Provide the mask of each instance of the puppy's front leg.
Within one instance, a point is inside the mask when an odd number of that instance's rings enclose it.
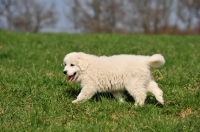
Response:
[[[94,89],[86,87],[84,87],[81,91],[77,97],[77,99],[71,102],[73,103],[77,103],[81,101],[86,101],[92,98],[96,92]]]
[[[113,94],[113,96],[121,102],[124,102],[123,93],[119,91],[115,91],[111,93]]]

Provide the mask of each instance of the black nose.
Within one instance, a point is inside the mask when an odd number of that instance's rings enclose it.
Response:
[[[63,72],[66,76],[67,72],[67,71],[63,71]]]

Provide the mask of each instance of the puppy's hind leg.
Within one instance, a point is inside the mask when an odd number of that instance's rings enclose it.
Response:
[[[130,83],[130,84],[126,86],[126,90],[128,91],[130,95],[134,97],[135,103],[134,105],[137,106],[137,105],[142,106],[144,104],[146,97],[146,89],[144,88],[144,84],[142,82],[138,82],[136,79],[135,81]]]
[[[155,96],[156,100],[162,104],[164,104],[163,95],[163,91],[160,89],[155,81],[151,80],[148,85],[147,88],[147,92],[150,92]]]
[[[77,97],[77,99],[71,102],[73,103],[77,103],[82,101],[86,101],[92,98],[96,92],[97,91],[95,91],[92,89],[91,89],[84,87],[81,91]]]

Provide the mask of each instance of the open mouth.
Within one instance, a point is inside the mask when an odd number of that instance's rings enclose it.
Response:
[[[73,75],[69,76],[68,75],[68,80],[66,81],[70,82],[74,80],[76,73],[76,71]]]

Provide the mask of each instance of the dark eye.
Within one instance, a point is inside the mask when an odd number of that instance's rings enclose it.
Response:
[[[66,66],[67,64],[63,62],[63,66]]]
[[[70,64],[71,67],[72,65],[72,67],[76,65],[72,64]]]

